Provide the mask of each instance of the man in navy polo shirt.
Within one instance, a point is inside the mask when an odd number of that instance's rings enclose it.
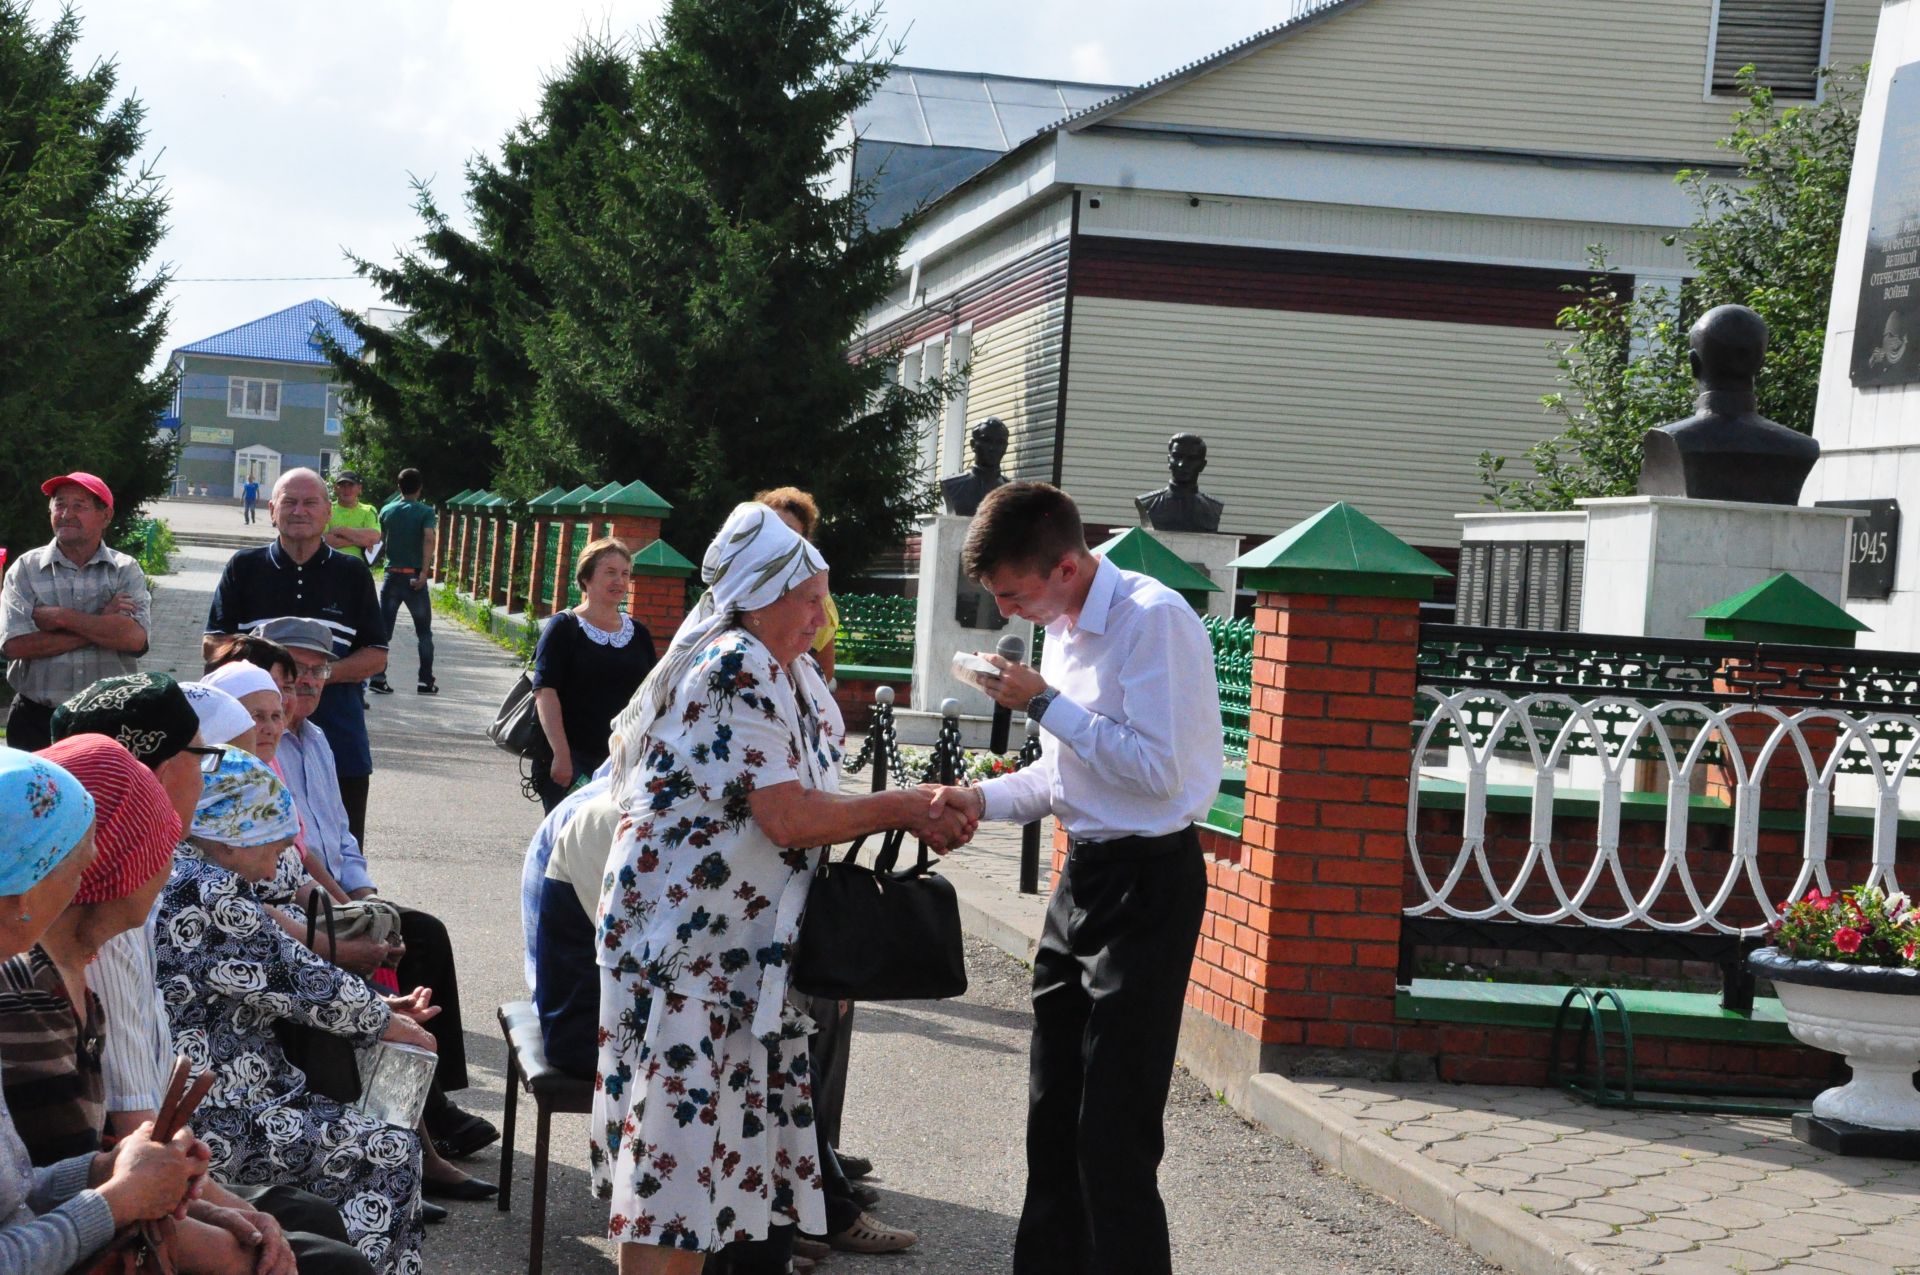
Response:
[[[322,729],[336,758],[341,796],[355,839],[365,845],[365,816],[372,762],[359,683],[385,671],[388,637],[370,572],[364,561],[328,547],[323,538],[333,509],[323,479],[312,469],[298,468],[285,472],[274,486],[268,508],[278,539],[260,548],[238,551],[229,561],[214,592],[202,645],[207,659],[224,637],[245,632],[266,621],[286,616],[317,619],[330,629],[336,650],[331,679],[311,720]]]

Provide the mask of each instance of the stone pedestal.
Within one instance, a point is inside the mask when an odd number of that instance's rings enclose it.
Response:
[[[1240,553],[1240,537],[1216,533],[1156,531],[1152,533],[1159,542],[1221,587],[1221,592],[1207,595],[1207,610],[1202,613],[1231,618],[1234,614],[1235,594],[1238,572],[1229,565]]]
[[[1579,628],[1584,631],[1648,637],[1701,638],[1704,624],[1694,613],[1786,571],[1829,601],[1844,604],[1852,510],[1689,499],[1683,497],[1635,496],[1577,501],[1587,516],[1584,590]]]
[[[911,708],[895,713],[899,737],[904,743],[928,745],[939,732],[941,703],[950,697],[959,701],[963,742],[969,747],[986,747],[993,704],[982,692],[952,676],[951,657],[958,651],[993,651],[1001,637],[1010,633],[1023,638],[1030,660],[1033,649],[1033,625],[1023,620],[1002,621],[989,594],[961,575],[961,552],[971,517],[940,514],[921,518],[920,576],[917,596]],[[1012,739],[1018,742],[1023,723],[1017,713]]]

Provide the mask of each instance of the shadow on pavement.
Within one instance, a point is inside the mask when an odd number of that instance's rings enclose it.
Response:
[[[863,1033],[912,1035],[936,1043],[1005,1055],[1024,1054],[1025,1042],[1017,1046],[985,1038],[962,1027],[951,1026],[930,1016],[940,1014],[1012,1030],[1024,1031],[1030,1027],[1031,1017],[1016,1012],[960,1003],[905,1002],[901,1009],[869,1002],[859,1004],[855,1031]],[[907,1006],[918,1013],[902,1012]]]

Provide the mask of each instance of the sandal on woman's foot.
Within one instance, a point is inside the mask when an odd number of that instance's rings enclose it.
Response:
[[[833,1249],[845,1252],[876,1254],[902,1251],[917,1243],[917,1233],[900,1228],[887,1227],[863,1211],[852,1225],[828,1237],[828,1243]]]

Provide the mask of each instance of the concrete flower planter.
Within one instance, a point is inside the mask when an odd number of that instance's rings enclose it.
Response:
[[[1748,960],[1754,974],[1773,981],[1792,1035],[1807,1045],[1844,1055],[1853,1073],[1849,1084],[1828,1089],[1813,1100],[1812,1113],[1818,1119],[1875,1130],[1920,1132],[1920,1095],[1912,1080],[1920,1065],[1920,970],[1888,968],[1789,958],[1772,946],[1752,952]]]

